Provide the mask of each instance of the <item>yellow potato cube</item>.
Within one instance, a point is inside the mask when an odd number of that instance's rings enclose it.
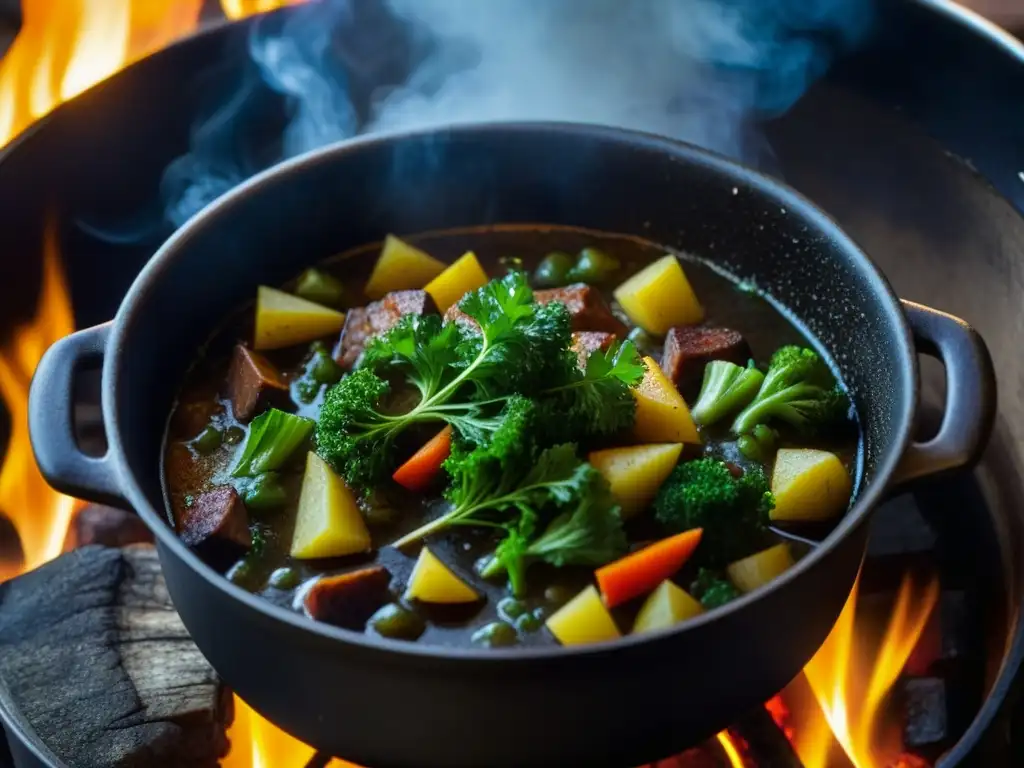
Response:
[[[321,337],[338,333],[344,324],[345,314],[338,311],[267,286],[258,286],[254,341],[254,348],[258,350],[275,349],[309,342]]]
[[[471,251],[466,253],[426,285],[425,290],[434,300],[439,310],[443,313],[462,298],[465,294],[482,286],[488,282],[488,277],[474,253]]]
[[[827,451],[811,449],[780,449],[777,453],[771,481],[771,490],[775,497],[775,507],[770,514],[773,521],[817,521],[830,519],[843,512],[848,506],[852,491],[852,480],[849,473],[837,456]]]
[[[290,552],[291,557],[302,559],[310,559],[342,556],[369,551],[371,547],[371,537],[359,509],[355,497],[342,480],[323,459],[311,451],[307,457]]]
[[[591,585],[586,588],[547,619],[546,624],[547,628],[562,645],[573,645],[597,642],[619,638],[621,635],[610,613],[603,603],[595,586]]]
[[[740,591],[745,593],[750,592],[771,581],[780,575],[793,565],[794,561],[787,544],[783,543],[733,563],[727,567],[727,575],[732,582]]]
[[[701,614],[704,610],[702,604],[671,581],[666,579],[648,596],[637,615],[632,631],[633,635],[666,628]]]
[[[479,593],[457,575],[435,555],[427,547],[423,547],[411,574],[405,594],[406,600],[416,600],[427,603],[454,604],[475,602],[480,599]]]
[[[632,321],[650,333],[663,336],[672,327],[698,324],[703,320],[704,311],[692,289],[678,258],[673,255],[668,255],[651,264],[621,284],[614,292],[615,298]]]
[[[700,445],[701,440],[687,405],[678,391],[651,356],[645,358],[646,371],[640,385],[632,390],[637,404],[633,435],[637,441],[647,443],[679,442]]]
[[[390,234],[385,239],[380,255],[363,292],[370,298],[376,300],[393,291],[423,288],[426,284],[444,271],[446,264],[422,251]]]
[[[643,445],[606,449],[589,453],[588,460],[607,480],[614,496],[620,504],[622,517],[626,519],[640,512],[652,502],[658,491],[677,463],[683,448],[681,443]]]

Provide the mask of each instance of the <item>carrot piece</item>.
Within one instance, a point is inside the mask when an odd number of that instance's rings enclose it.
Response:
[[[595,573],[606,607],[611,608],[651,591],[681,568],[693,553],[701,539],[702,529],[697,528],[668,537],[598,569]]]
[[[450,454],[452,429],[450,424],[419,449],[414,455],[398,468],[393,475],[393,479],[402,486],[412,491],[425,491],[437,475],[443,463]]]

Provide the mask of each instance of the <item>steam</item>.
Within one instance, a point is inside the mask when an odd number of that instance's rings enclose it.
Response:
[[[759,166],[771,153],[755,127],[760,120],[785,112],[824,73],[837,54],[855,46],[869,31],[872,0],[375,0],[315,0],[287,15],[260,20],[254,25],[248,49],[257,73],[207,116],[196,129],[189,153],[169,166],[164,186],[167,218],[177,226],[217,196],[268,164],[359,134],[459,123],[505,120],[563,120],[620,126],[676,137]],[[245,108],[261,85],[285,97],[288,123],[272,147],[241,157],[237,147],[253,144]]]

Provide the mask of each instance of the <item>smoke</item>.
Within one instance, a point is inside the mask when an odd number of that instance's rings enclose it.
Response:
[[[257,74],[202,120],[193,137],[190,152],[169,166],[163,187],[167,218],[177,226],[217,196],[266,165],[358,134],[457,123],[505,120],[562,120],[622,126],[679,138],[759,166],[770,158],[770,150],[756,128],[758,122],[785,112],[825,72],[835,57],[864,39],[872,18],[871,0],[316,0],[282,17],[264,18],[254,25],[248,49]],[[251,145],[246,107],[261,84],[284,97],[286,126],[270,147],[240,158],[237,147]]]

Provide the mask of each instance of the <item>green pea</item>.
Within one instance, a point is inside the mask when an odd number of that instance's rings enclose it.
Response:
[[[333,358],[325,345],[321,342],[315,342],[311,347],[311,357],[306,369],[311,378],[318,383],[330,385],[339,381],[343,374],[342,370]]]
[[[295,292],[299,296],[315,303],[335,308],[345,308],[348,304],[348,293],[344,285],[337,279],[317,269],[312,268],[305,271],[300,277]]]
[[[508,620],[512,621],[528,612],[528,606],[522,602],[513,597],[506,597],[499,602],[497,608],[500,616]]]
[[[470,638],[473,643],[487,647],[500,647],[514,645],[518,640],[518,635],[515,628],[504,622],[499,621],[487,624],[476,631]]]
[[[656,340],[646,331],[642,328],[638,327],[634,327],[627,336],[627,339],[633,342],[636,347],[641,350],[652,350],[656,349],[658,345]]]
[[[573,267],[574,259],[568,254],[558,250],[547,255],[539,264],[533,273],[532,284],[538,288],[551,288],[563,286],[569,282],[567,276],[569,272]]]
[[[506,256],[499,259],[500,264],[510,271],[522,271],[524,267],[524,263],[522,258],[515,256],[510,257]]]
[[[236,426],[229,426],[224,432],[224,442],[230,445],[234,445],[239,443],[245,438],[245,431],[242,427]]]
[[[573,267],[568,271],[567,278],[569,282],[584,282],[590,284],[602,284],[611,278],[617,273],[621,266],[620,262],[614,257],[599,249],[590,247],[582,249]]]
[[[229,569],[226,575],[227,579],[233,583],[246,588],[250,588],[253,575],[252,568],[248,559],[242,559]]]
[[[277,508],[287,503],[288,499],[287,491],[282,482],[279,474],[275,472],[264,472],[252,479],[245,489],[243,499],[248,508],[256,510],[264,510]]]
[[[527,613],[518,617],[515,622],[516,629],[523,632],[532,632],[538,630],[543,624],[543,620],[539,618],[533,613]]]
[[[425,621],[416,613],[394,603],[390,603],[377,610],[369,620],[368,624],[374,631],[383,636],[394,639],[415,640],[421,636],[426,628]]]
[[[546,588],[544,592],[544,597],[547,602],[556,606],[560,606],[566,603],[575,596],[574,591],[563,585],[553,585]]]
[[[212,425],[207,425],[200,434],[191,441],[191,445],[200,455],[209,455],[219,448],[222,444],[224,437],[222,432]]]
[[[298,586],[301,582],[301,576],[296,569],[288,567],[284,567],[276,569],[272,572],[269,578],[269,584],[276,589],[285,590],[289,590]]]

